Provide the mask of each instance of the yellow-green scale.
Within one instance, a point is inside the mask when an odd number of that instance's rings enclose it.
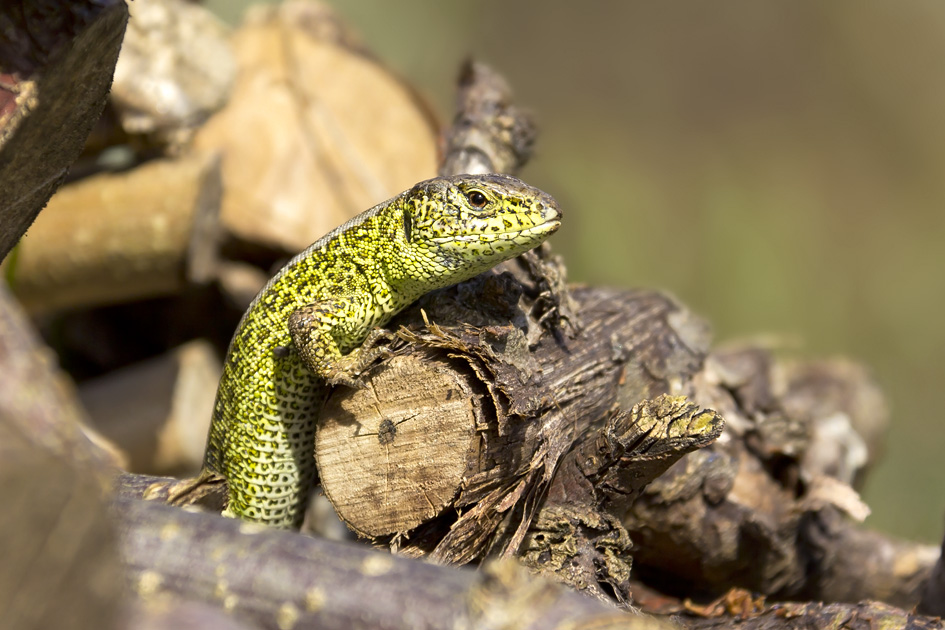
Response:
[[[243,316],[228,351],[214,409],[204,467],[227,478],[229,499],[225,514],[284,527],[298,527],[303,519],[307,495],[315,476],[314,445],[315,426],[330,383],[354,385],[359,371],[360,345],[372,328],[381,325],[423,293],[464,280],[535,246],[557,229],[561,217],[553,198],[507,175],[456,176],[429,180],[347,222],[294,258],[266,285]]]

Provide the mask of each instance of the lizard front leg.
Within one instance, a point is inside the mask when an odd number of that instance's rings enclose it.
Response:
[[[372,317],[369,300],[351,296],[314,303],[298,309],[290,315],[288,325],[295,348],[305,365],[331,385],[343,385],[354,388],[366,387],[358,377],[373,361],[388,354],[388,349],[374,345],[381,331],[372,328],[365,336],[365,331],[378,317]]]

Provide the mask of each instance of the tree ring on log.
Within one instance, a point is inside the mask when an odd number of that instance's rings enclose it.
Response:
[[[365,380],[368,386],[362,390],[336,389],[326,404],[316,431],[316,458],[323,489],[342,520],[360,536],[375,537],[404,533],[437,516],[452,503],[468,477],[479,470],[480,436],[477,427],[483,427],[483,398],[476,389],[474,376],[446,359],[425,354],[394,357],[371,373]]]

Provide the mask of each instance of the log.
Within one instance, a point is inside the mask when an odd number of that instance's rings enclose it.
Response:
[[[121,597],[121,568],[112,540],[112,528],[102,500],[102,490],[110,484],[115,463],[110,454],[88,438],[83,425],[85,418],[69,379],[59,371],[52,353],[43,345],[5,286],[0,282],[0,475],[0,614],[0,626],[14,628],[60,627],[81,630],[101,628],[119,620]],[[50,604],[50,593],[55,593],[55,604]]]
[[[117,626],[126,592],[122,585],[123,571],[115,544],[113,526],[101,495],[102,486],[93,471],[86,467],[80,467],[36,444],[20,444],[14,456],[10,458],[8,429],[11,418],[0,408],[0,439],[6,452],[0,458],[0,540],[0,627],[13,629],[32,628],[66,628],[72,630],[92,630]]]
[[[207,603],[223,609],[240,620],[266,628],[319,628],[324,630],[379,627],[409,630],[492,627],[512,627],[527,630],[585,627],[602,628],[669,628],[668,624],[653,618],[625,613],[547,581],[532,577],[512,564],[500,564],[481,572],[446,568],[380,553],[359,545],[332,542],[274,530],[208,514],[188,512],[153,502],[122,500],[112,506],[118,525],[121,554],[129,571],[129,585],[144,602],[161,601]]]
[[[0,372],[3,376],[0,380],[0,460],[14,462],[29,459],[29,449],[34,447],[74,464],[81,469],[91,469],[97,473],[103,486],[108,485],[112,467],[117,464],[109,452],[89,439],[84,429],[88,422],[84,412],[75,395],[74,386],[65,374],[59,370],[53,353],[42,343],[21,309],[4,285],[0,281]]]
[[[398,354],[396,379],[386,367],[367,374],[368,389],[353,391],[338,388],[329,400],[316,436],[316,456],[326,492],[344,521],[361,533],[378,532],[384,523],[395,522],[400,508],[386,496],[366,502],[364,496],[378,497],[378,488],[401,487],[413,502],[444,518],[413,533],[406,529],[385,531],[389,543],[401,553],[415,555],[431,554],[437,561],[462,564],[482,557],[490,547],[501,555],[515,555],[539,503],[536,498],[525,512],[517,502],[523,496],[543,494],[560,458],[587,430],[602,421],[616,403],[616,387],[628,357],[698,367],[700,345],[708,341],[693,336],[682,343],[677,330],[685,330],[692,316],[674,301],[658,293],[585,290],[575,293],[586,326],[581,336],[564,345],[545,334],[529,349],[529,328],[539,326],[540,314],[529,314],[528,290],[507,274],[481,276],[475,281],[430,295],[397,321],[413,323],[399,334],[412,343]],[[410,389],[427,402],[419,406],[405,406],[405,383],[423,384]],[[386,419],[397,429],[382,445],[380,426]],[[456,497],[447,505],[424,496],[434,483],[439,497]],[[439,435],[418,446],[418,438],[437,422]],[[338,501],[333,483],[346,484],[345,495],[351,501]],[[437,406],[451,401],[456,413],[440,413]],[[370,444],[378,457],[363,457],[364,444]],[[419,428],[405,440],[400,435],[415,423]],[[435,376],[448,368],[454,372],[444,380]],[[516,521],[513,526],[500,524],[507,515]],[[438,323],[423,331],[422,319]],[[659,386],[652,382],[643,388],[656,391]],[[439,475],[441,467],[455,473]]]
[[[230,39],[237,65],[237,77],[228,103],[195,132],[192,149],[220,153],[223,157],[224,196],[221,218],[226,231],[238,242],[295,254],[338,225],[368,208],[433,175],[436,167],[435,127],[428,111],[416,95],[364,50],[329,8],[317,2],[295,1],[252,9]]]
[[[4,259],[64,179],[70,166],[80,154],[86,139],[104,107],[128,16],[126,5],[120,0],[67,2],[14,0],[0,5],[0,133],[0,246],[0,260]]]
[[[96,175],[64,187],[51,201],[19,246],[16,258],[3,268],[20,302],[33,313],[124,302],[178,292],[191,283],[206,283],[215,276],[218,241],[218,216],[221,196],[219,159],[209,154],[195,154],[185,159],[152,161],[125,173]]]
[[[349,397],[335,396],[326,407],[316,435],[320,476],[322,487],[341,519],[356,533],[365,537],[390,536],[407,532],[438,515],[450,505],[465,477],[478,472],[482,466],[477,427],[487,426],[475,385],[465,374],[455,372],[442,358],[432,357],[425,363],[424,380],[416,381],[416,370],[409,357],[396,357],[374,372],[371,381],[372,395]],[[348,465],[357,458],[357,466]]]
[[[169,151],[180,150],[195,128],[223,106],[229,98],[236,72],[234,55],[228,41],[229,29],[205,7],[182,0],[136,0],[129,5],[130,20],[115,70],[115,77],[110,96],[112,105],[125,134],[148,135],[150,140],[169,145]]]

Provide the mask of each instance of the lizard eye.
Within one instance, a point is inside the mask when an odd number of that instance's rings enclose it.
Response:
[[[477,190],[472,190],[466,194],[468,200],[471,205],[476,208],[481,208],[485,206],[488,200],[486,196],[481,192]]]

